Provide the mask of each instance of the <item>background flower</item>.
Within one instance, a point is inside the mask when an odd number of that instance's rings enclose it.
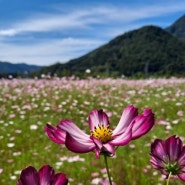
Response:
[[[175,135],[174,135],[165,140],[156,139],[151,145],[151,160],[150,160],[153,167],[158,170],[162,172],[161,173],[167,176],[168,178],[169,174],[175,175],[183,181],[185,181],[185,146],[183,146],[182,141],[180,138]]]
[[[41,168],[37,173],[37,171],[34,167],[30,166],[24,169],[23,169],[17,182],[17,185],[67,185],[68,183],[68,181],[65,174],[61,173],[55,174],[55,172],[53,168],[48,165],[46,165],[42,167]]]

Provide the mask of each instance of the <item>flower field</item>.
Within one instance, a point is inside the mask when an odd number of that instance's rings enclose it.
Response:
[[[93,152],[84,154],[73,153],[66,149],[65,145],[58,145],[50,140],[46,135],[44,129],[47,123],[56,126],[62,119],[69,119],[74,121],[83,130],[88,134],[90,133],[88,122],[88,116],[91,111],[95,109],[102,109],[108,114],[111,128],[115,128],[119,121],[124,108],[129,105],[133,105],[138,108],[140,114],[146,108],[151,108],[155,116],[155,125],[147,134],[131,142],[125,146],[118,147],[115,156],[108,158],[108,162],[113,183],[117,185],[162,185],[166,183],[165,177],[153,168],[150,163],[150,156],[151,144],[156,138],[165,139],[172,135],[176,135],[180,137],[185,145],[185,79],[175,79],[177,78],[165,79],[131,80],[117,79],[88,79],[82,80],[71,78],[55,78],[51,79],[24,79],[0,80],[0,185],[12,185],[16,183],[22,169],[31,165],[38,169],[45,164],[49,164],[54,168],[56,172],[61,172],[66,174],[69,180],[69,185],[81,185],[106,184],[107,176],[103,156],[97,159]],[[171,184],[180,185],[184,183],[178,179],[172,177]]]

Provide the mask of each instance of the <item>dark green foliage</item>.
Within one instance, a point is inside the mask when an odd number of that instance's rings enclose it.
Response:
[[[167,28],[166,29],[168,32],[180,39],[185,40],[185,15],[181,17],[176,21],[174,21],[176,22]]]
[[[91,69],[91,76],[99,76],[108,77],[106,76],[117,77],[123,75],[127,77],[135,77],[139,78],[164,76],[162,77],[177,76],[183,76],[185,69],[185,57],[184,53],[185,49],[185,43],[173,36],[168,32],[159,27],[153,26],[146,26],[139,29],[131,31],[117,37],[106,44],[83,56],[79,58],[71,60],[67,63],[63,64],[58,63],[52,66],[43,69],[49,71],[53,74],[55,73],[63,76],[67,74],[67,75],[76,75],[80,77],[85,77],[85,69]]]

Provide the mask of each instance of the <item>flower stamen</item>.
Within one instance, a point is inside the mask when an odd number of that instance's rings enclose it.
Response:
[[[103,125],[100,126],[99,124],[98,127],[94,127],[94,131],[91,131],[91,136],[92,136],[98,139],[103,143],[105,143],[111,140],[112,140],[112,130],[108,127],[106,127]]]

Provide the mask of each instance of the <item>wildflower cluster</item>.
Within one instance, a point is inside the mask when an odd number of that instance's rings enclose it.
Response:
[[[139,138],[149,132],[154,125],[154,115],[151,109],[146,108],[141,114],[138,113],[138,109],[132,105],[128,105],[124,110],[116,126],[110,122],[109,117],[113,112],[107,113],[103,110],[93,109],[88,116],[88,129],[76,126],[79,125],[68,119],[62,120],[55,126],[50,124],[47,124],[44,129],[46,134],[52,142],[65,146],[70,151],[78,154],[92,152],[94,153],[96,158],[104,157],[105,163],[104,173],[107,171],[108,179],[98,180],[97,174],[92,174],[96,176],[91,183],[100,183],[103,185],[108,184],[113,185],[111,176],[108,165],[108,158],[116,155],[117,149],[120,147],[128,145],[134,140]],[[151,158],[150,162],[153,168],[161,172],[167,179],[167,184],[169,184],[171,177],[174,176],[185,182],[185,145],[183,145],[183,140],[177,136],[173,135],[166,139],[155,139],[151,146],[150,156]],[[74,179],[69,179],[64,173],[55,173],[54,169],[49,165],[45,165],[37,170],[34,166],[29,166],[23,169],[17,182],[17,185],[66,185]],[[17,105],[11,105],[12,110],[9,118],[15,118],[15,113],[20,112],[20,118],[24,119],[26,111],[30,111],[38,106],[36,102],[39,97],[36,92],[37,88],[31,91],[32,87],[23,90],[29,94],[32,93],[33,99],[31,103],[25,101],[25,105],[20,109]],[[66,100],[58,105],[57,103],[52,104],[42,100],[41,106],[46,113],[50,110],[61,112],[66,112],[68,105],[71,111],[79,111],[74,107],[78,107],[80,101],[74,100],[70,102]],[[163,119],[157,121],[157,124],[166,126],[165,133],[168,134],[173,125],[178,123],[182,120],[183,114],[183,109],[178,109],[175,114],[180,117],[171,121]],[[165,101],[169,101],[171,96],[171,91],[164,92],[162,87],[160,87],[155,95],[156,98],[163,96]],[[41,125],[40,121],[37,123],[32,123],[29,127],[31,132],[35,132]],[[8,148],[12,149],[16,144],[12,136],[7,144]],[[136,97],[136,91],[130,90],[123,97]],[[150,91],[140,87],[138,92],[144,96]],[[62,156],[60,162],[56,163],[56,167],[58,170],[63,160],[69,160]],[[176,97],[182,96],[183,92],[177,90],[175,96]],[[44,88],[38,84],[38,86],[43,88],[42,91],[44,98],[46,95],[46,88]],[[53,99],[58,100],[58,94],[59,90],[58,88]],[[67,80],[65,85],[59,86],[67,89],[69,88]],[[175,106],[179,107],[184,104],[181,102],[176,102]],[[14,96],[7,94],[7,98],[15,99]],[[89,101],[83,101],[85,106],[90,105]],[[17,129],[14,133],[21,134],[21,130]],[[14,152],[14,155],[21,155],[21,152]],[[99,106],[104,105],[104,99],[99,104]],[[13,125],[11,121],[3,125]],[[85,119],[80,117],[80,121],[84,123]],[[16,93],[20,93],[19,88],[16,88]],[[151,87],[151,82],[146,85]],[[158,83],[152,82],[152,86]],[[56,87],[54,82],[52,88]],[[94,88],[89,88],[92,92]],[[163,107],[160,112],[164,112]],[[130,104],[130,98],[127,103]],[[85,82],[80,84],[83,86]],[[111,91],[115,91],[113,87]],[[6,102],[6,98],[2,100]],[[86,122],[82,125],[86,126]],[[85,160],[83,157],[79,159]],[[13,179],[17,179],[15,175]],[[85,110],[82,114],[85,115]],[[0,169],[1,174],[3,169]],[[141,98],[136,100],[140,101]],[[8,161],[12,162],[11,159]]]

